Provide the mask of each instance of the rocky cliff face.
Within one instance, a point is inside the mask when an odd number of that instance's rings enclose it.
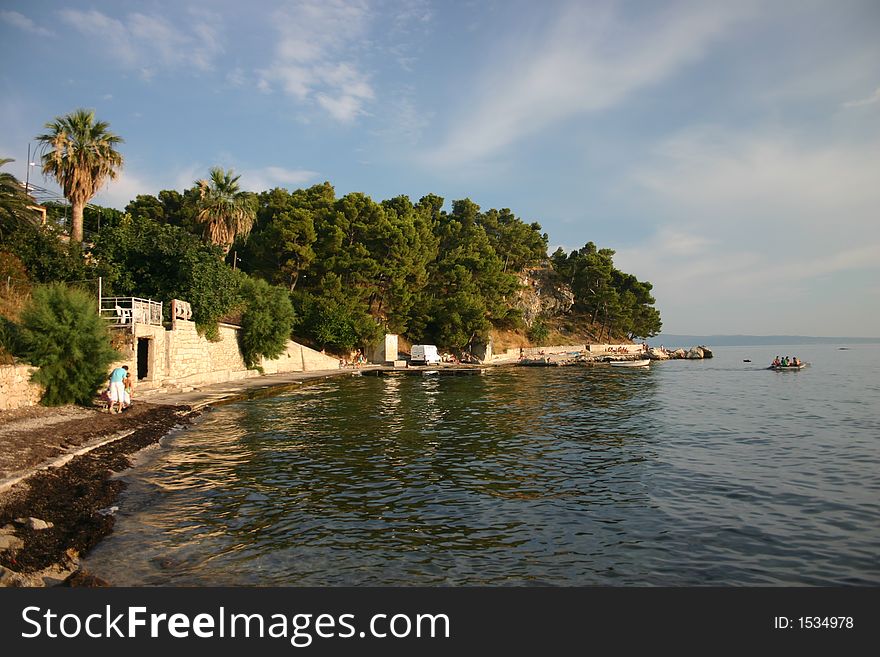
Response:
[[[525,322],[529,327],[540,316],[556,316],[566,314],[570,311],[574,303],[574,296],[569,286],[558,281],[552,269],[548,268],[534,268],[525,270],[518,275],[522,288],[517,294],[515,305],[522,313]]]

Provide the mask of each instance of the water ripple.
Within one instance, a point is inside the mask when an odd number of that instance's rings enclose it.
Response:
[[[225,406],[207,414],[198,425],[167,440],[166,448],[146,453],[126,478],[131,484],[121,503],[115,533],[92,554],[86,565],[117,584],[244,585],[878,585],[880,573],[876,555],[880,549],[880,388],[873,384],[880,351],[841,363],[831,351],[812,355],[813,367],[789,376],[741,366],[743,354],[731,347],[707,363],[672,362],[653,365],[648,371],[616,371],[608,368],[500,369],[479,377],[359,377],[325,381],[274,397]]]

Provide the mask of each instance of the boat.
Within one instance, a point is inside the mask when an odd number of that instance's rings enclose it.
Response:
[[[798,365],[778,366],[771,365],[766,369],[776,371],[797,371],[802,369],[808,366],[808,363],[799,363]]]
[[[613,361],[609,361],[609,364],[614,367],[647,367],[650,363],[650,359],[643,359],[641,360],[629,360]]]

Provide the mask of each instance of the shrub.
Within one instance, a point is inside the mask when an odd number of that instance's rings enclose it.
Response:
[[[527,335],[530,341],[539,346],[544,346],[544,345],[548,338],[550,333],[549,329],[543,319],[536,319],[528,330]]]
[[[42,403],[50,406],[72,403],[89,404],[100,386],[106,383],[109,366],[119,355],[110,347],[109,330],[96,311],[96,300],[86,293],[58,283],[34,289],[31,301],[22,313],[19,337],[23,354],[31,364],[40,367],[31,378],[45,387]]]
[[[244,300],[244,306],[241,317],[241,329],[239,339],[242,354],[248,367],[255,367],[261,356],[271,358],[279,356],[285,349],[295,317],[294,311],[287,290],[273,286],[262,280],[246,278],[242,282],[240,292]]]

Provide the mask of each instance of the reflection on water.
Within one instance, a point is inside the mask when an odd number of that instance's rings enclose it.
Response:
[[[361,377],[325,381],[274,397],[217,408],[191,429],[168,439],[163,447],[144,453],[130,474],[115,533],[92,554],[86,566],[117,584],[409,585],[638,584],[809,584],[880,583],[875,555],[879,544],[877,411],[854,411],[847,443],[826,431],[829,410],[813,403],[806,418],[768,430],[768,416],[782,400],[790,403],[815,393],[808,380],[784,379],[771,372],[746,371],[723,351],[713,364],[665,363],[642,372],[605,368],[499,369],[468,377]]]

